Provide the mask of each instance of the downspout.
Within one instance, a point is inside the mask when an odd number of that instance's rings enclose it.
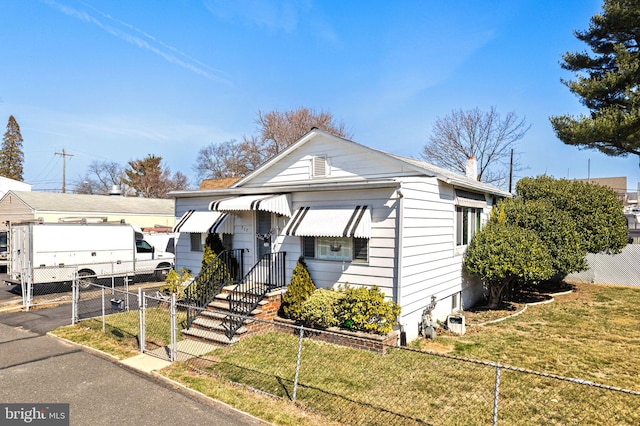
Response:
[[[396,235],[397,271],[396,294],[395,293],[396,303],[400,306],[402,306],[401,302],[402,300],[402,277],[403,255],[403,232],[404,200],[404,196],[402,192],[401,184],[396,188],[397,200],[396,225],[397,232]],[[400,345],[406,345],[406,333],[405,328],[407,324],[399,323],[400,329]]]

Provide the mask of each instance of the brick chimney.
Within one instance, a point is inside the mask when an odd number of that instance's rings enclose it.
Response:
[[[474,156],[472,156],[466,160],[466,176],[471,179],[476,180],[478,179],[477,168],[477,162]]]

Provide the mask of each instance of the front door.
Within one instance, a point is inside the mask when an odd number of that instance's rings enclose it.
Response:
[[[271,252],[272,233],[271,220],[271,214],[272,213],[258,210],[256,212],[256,230],[257,236],[256,241],[257,247],[256,252],[258,256],[257,262],[267,253]]]

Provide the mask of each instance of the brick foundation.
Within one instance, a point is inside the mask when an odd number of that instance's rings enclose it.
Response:
[[[398,334],[394,331],[385,335],[378,335],[360,332],[353,332],[334,327],[322,331],[304,327],[305,337],[320,341],[358,349],[362,349],[384,354],[389,347],[397,346]],[[275,331],[299,335],[300,330],[294,321],[281,318],[278,315],[282,302],[282,296],[286,290],[280,290],[266,295],[260,307],[261,312],[252,317],[259,321],[250,320],[245,323],[248,333],[239,338],[247,337],[253,334],[258,334]]]

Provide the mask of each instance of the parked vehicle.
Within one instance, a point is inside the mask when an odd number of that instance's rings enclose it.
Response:
[[[25,223],[11,225],[9,239],[8,273],[11,281],[16,282],[29,281],[34,284],[72,281],[77,274],[81,279],[81,287],[87,287],[98,278],[125,275],[142,275],[153,274],[157,280],[163,280],[174,264],[175,255],[153,247],[130,224],[76,223]]]
[[[7,253],[8,242],[7,238],[8,234],[6,230],[4,231],[0,231],[0,273],[7,273],[7,263],[8,251]]]

